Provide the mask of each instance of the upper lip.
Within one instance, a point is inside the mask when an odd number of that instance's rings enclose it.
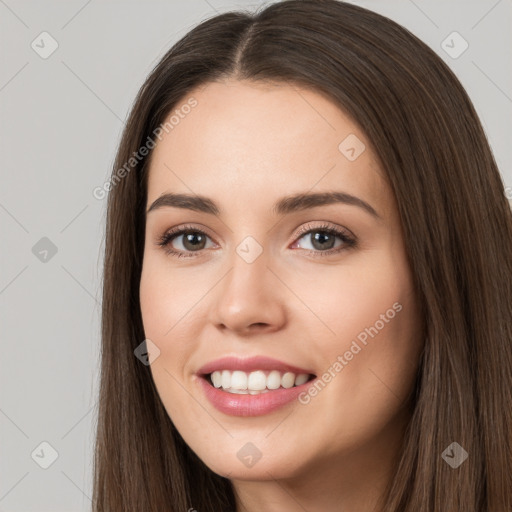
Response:
[[[215,371],[226,370],[238,370],[248,372],[259,370],[276,370],[284,373],[289,372],[296,374],[312,374],[312,371],[289,364],[276,359],[263,356],[255,356],[247,358],[231,356],[227,356],[207,363],[200,368],[197,373],[199,375],[208,375]]]

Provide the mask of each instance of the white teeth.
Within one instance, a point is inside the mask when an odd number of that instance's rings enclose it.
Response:
[[[291,373],[292,372],[288,372],[283,375],[283,376],[281,380],[281,385],[285,388],[290,388],[294,386],[295,378],[295,374]]]
[[[247,387],[250,390],[258,391],[266,389],[266,374],[262,371],[254,371],[249,374]]]
[[[271,371],[267,377],[267,385],[268,389],[278,389],[281,385],[281,376],[280,372],[276,371]]]
[[[223,390],[234,394],[248,394],[255,395],[257,394],[269,392],[269,390],[267,389],[261,391],[251,390],[246,390],[228,389]]]
[[[248,373],[241,371],[235,371],[223,370],[212,372],[211,379],[214,387],[221,388],[225,391],[238,394],[249,394],[253,395],[267,392],[270,390],[275,390],[281,387],[286,389],[306,383],[309,378],[309,374],[300,374],[296,375],[291,372],[286,372],[282,374],[278,371],[274,370],[267,373],[265,371],[259,370]]]
[[[221,387],[222,383],[222,373],[217,371],[218,372],[213,372],[211,375],[213,385],[217,388]]]
[[[231,383],[230,385],[231,389],[242,390],[246,390],[247,388],[247,382],[248,378],[246,373],[241,371],[233,371],[231,377]]]
[[[221,382],[221,386],[224,388],[229,388],[231,385],[231,372],[228,370],[224,370],[223,372],[222,370]]]

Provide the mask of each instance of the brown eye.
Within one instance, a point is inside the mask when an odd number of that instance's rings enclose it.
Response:
[[[195,255],[186,253],[190,253],[199,252],[206,248],[207,241],[210,237],[205,233],[197,228],[188,227],[168,231],[162,235],[156,244],[166,249],[166,253],[181,257],[190,257]]]
[[[308,236],[314,249],[319,250],[330,249],[334,248],[336,241],[336,235],[322,231],[314,231],[304,236]]]
[[[324,225],[309,229],[308,225],[299,233],[300,237],[291,248],[299,248],[304,249],[315,255],[331,255],[339,252],[345,249],[356,246],[356,239],[346,232],[328,225]],[[309,242],[310,247],[299,246],[297,245],[302,238]],[[340,240],[339,244],[336,239]]]
[[[182,244],[186,250],[194,251],[195,250],[200,250],[204,248],[206,240],[206,235],[198,232],[188,232],[178,236],[184,237],[182,239]]]

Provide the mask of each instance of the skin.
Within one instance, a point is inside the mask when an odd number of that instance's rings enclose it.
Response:
[[[288,85],[229,80],[209,84],[190,93],[199,103],[156,144],[150,165],[147,208],[164,192],[199,194],[211,198],[222,211],[216,215],[168,206],[147,213],[144,257],[140,288],[140,302],[145,333],[161,352],[149,368],[165,408],[185,441],[211,470],[232,480],[240,511],[372,511],[392,475],[410,413],[407,399],[415,383],[421,346],[418,309],[395,199],[368,141],[357,125],[327,98],[311,90]],[[195,373],[204,364],[225,355],[269,356],[322,375],[346,352],[364,329],[374,325],[397,302],[402,307],[359,352],[306,405],[295,401],[273,412],[257,417],[235,417],[220,412],[205,398]],[[344,191],[368,202],[382,218],[376,218],[359,206],[337,203],[277,216],[270,209],[279,198],[296,192]],[[172,257],[156,242],[168,229],[188,223],[208,233],[207,241],[196,250],[179,235],[170,243],[175,250],[186,252],[190,258]],[[347,231],[357,239],[357,246],[334,253],[344,242],[336,237],[335,247],[313,245],[313,233],[297,236],[300,227],[316,228],[325,223]],[[262,246],[263,253],[249,265],[235,250],[246,236],[252,236]],[[355,161],[349,161],[337,146],[350,134],[355,134],[367,147]],[[241,463],[236,452],[249,441],[263,454],[251,468]]]

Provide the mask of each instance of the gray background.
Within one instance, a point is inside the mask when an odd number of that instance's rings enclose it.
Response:
[[[0,302],[2,354],[0,372],[0,512],[35,511],[90,511],[92,490],[92,457],[98,384],[102,257],[106,200],[93,197],[92,191],[108,179],[122,129],[131,104],[146,75],[172,44],[206,16],[240,7],[250,8],[264,2],[200,0],[188,1],[42,1],[0,0],[0,146],[2,182],[0,193],[1,251]],[[434,49],[454,70],[475,104],[500,167],[509,195],[512,199],[511,143],[512,98],[511,61],[512,10],[510,0],[447,1],[417,0],[372,0],[351,2],[387,15],[409,29]],[[454,30],[470,44],[467,50],[455,59],[440,46]],[[32,41],[47,52],[51,42],[38,36],[45,30],[58,42],[58,49],[45,60],[31,47]],[[461,49],[461,39],[448,39],[452,53]]]

